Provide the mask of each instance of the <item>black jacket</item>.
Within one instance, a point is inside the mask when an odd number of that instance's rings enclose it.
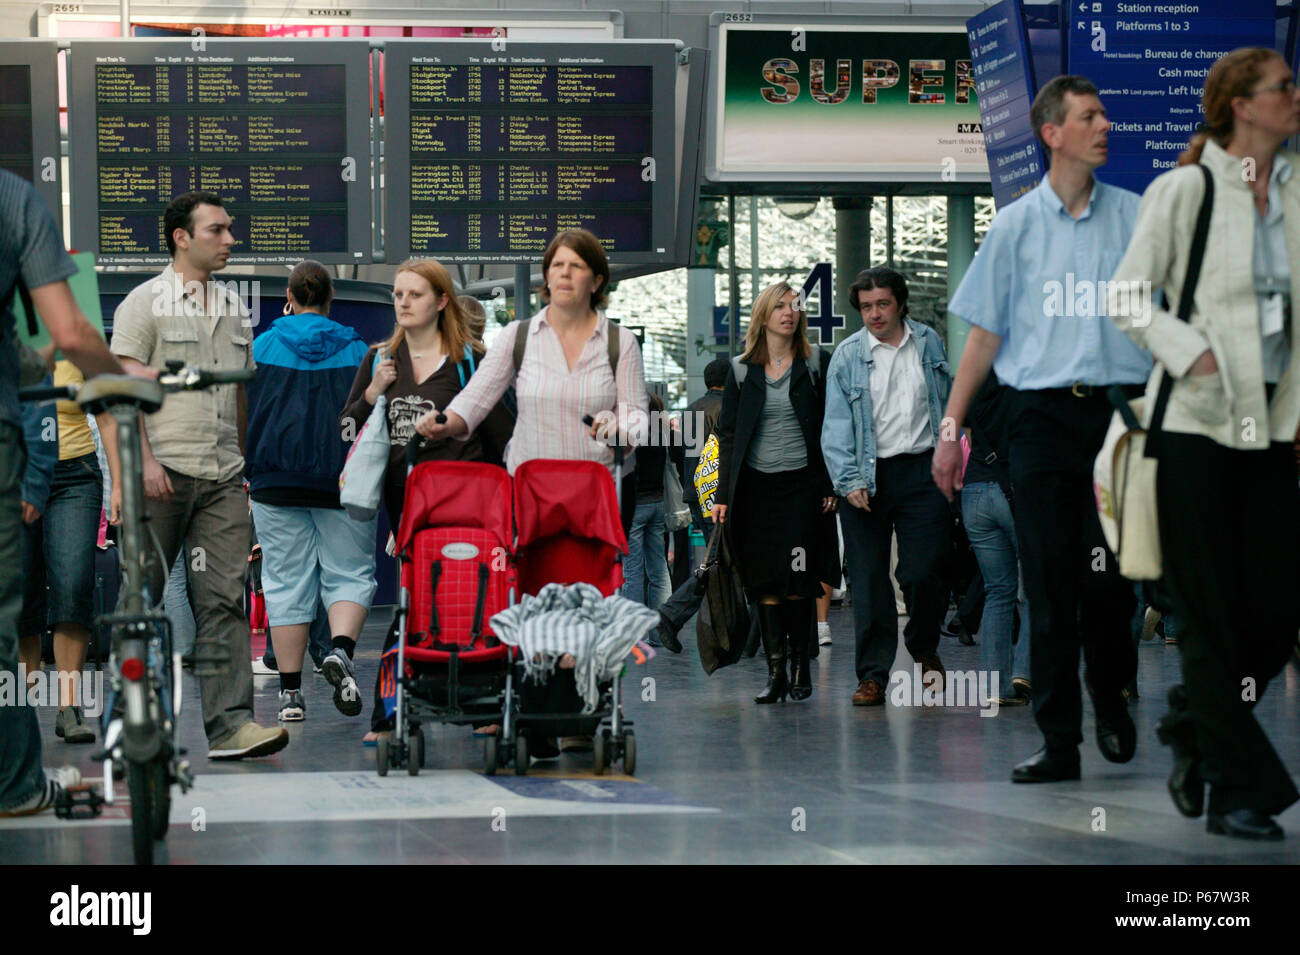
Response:
[[[733,367],[729,370],[724,391],[718,427],[719,446],[719,480],[715,503],[727,505],[734,499],[738,479],[763,410],[767,390],[763,365],[751,364],[742,385],[738,387]],[[835,494],[822,456],[820,440],[825,404],[825,372],[830,362],[829,353],[820,349],[820,367],[815,383],[805,360],[796,356],[791,373],[790,399],[805,439],[808,464],[815,474],[820,497],[830,497]]]

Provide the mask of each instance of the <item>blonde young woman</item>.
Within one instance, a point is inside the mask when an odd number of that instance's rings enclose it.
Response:
[[[1282,839],[1283,833],[1272,818],[1300,799],[1294,783],[1252,712],[1254,703],[1291,654],[1300,620],[1293,592],[1300,575],[1300,495],[1292,447],[1300,420],[1300,348],[1292,308],[1300,287],[1300,157],[1280,147],[1300,130],[1300,99],[1290,66],[1271,49],[1234,50],[1217,61],[1208,74],[1203,99],[1207,130],[1194,136],[1178,167],[1156,179],[1146,191],[1129,248],[1112,280],[1115,288],[1164,288],[1171,310],[1153,307],[1149,295],[1140,296],[1136,314],[1112,298],[1109,316],[1139,345],[1149,349],[1159,366],[1146,390],[1149,409],[1165,375],[1173,381],[1159,443],[1158,506],[1166,585],[1179,621],[1184,685],[1170,691],[1171,712],[1160,722],[1159,735],[1175,752],[1169,790],[1184,815],[1200,816],[1209,784],[1208,831],[1246,839]],[[1210,170],[1214,193],[1208,236],[1189,322],[1181,322],[1173,309],[1179,303],[1205,180],[1197,164]]]
[[[446,406],[462,389],[484,357],[483,346],[472,339],[449,274],[440,263],[427,259],[412,259],[401,264],[395,277],[393,295],[396,325],[389,339],[369,349],[359,365],[349,398],[339,418],[345,436],[355,436],[371,413],[379,395],[386,395],[391,451],[385,482],[384,501],[390,527],[395,532],[400,523],[405,487],[407,445],[415,436],[415,422],[428,411]],[[482,431],[467,441],[437,440],[420,453],[418,460],[456,460],[500,462],[514,426],[509,412],[498,402],[487,411]],[[376,708],[367,742],[389,728],[383,717],[376,686]],[[385,650],[396,640],[395,633],[390,630]]]
[[[728,529],[732,553],[738,556],[743,584],[751,603],[757,604],[763,645],[768,665],[768,682],[754,702],[764,704],[809,698],[812,691],[809,657],[812,622],[810,601],[822,596],[821,581],[838,575],[834,525],[827,517],[837,506],[820,447],[825,398],[825,372],[831,357],[808,343],[806,314],[798,305],[796,291],[783,281],[761,291],[752,308],[744,352],[728,372],[719,422],[719,480],[711,517]],[[791,673],[786,673],[787,639]]]

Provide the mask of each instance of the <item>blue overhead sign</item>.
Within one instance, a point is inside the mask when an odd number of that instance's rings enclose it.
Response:
[[[996,206],[1000,209],[1035,187],[1044,173],[1045,165],[1040,144],[1032,132],[1030,109],[1036,89],[1019,0],[1004,0],[968,20],[966,24],[973,65],[972,72],[978,100],[992,190]]]
[[[1241,46],[1275,46],[1275,0],[1171,0],[1167,2],[1128,2],[1124,0],[1069,0],[1070,19],[1068,57],[1069,71],[1087,76],[1095,82],[1113,125],[1109,138],[1109,161],[1096,173],[1102,181],[1141,193],[1157,175],[1173,167],[1202,118],[1201,99],[1205,78],[1215,59]]]

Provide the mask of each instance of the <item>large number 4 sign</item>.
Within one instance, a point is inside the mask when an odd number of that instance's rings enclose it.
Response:
[[[823,345],[834,345],[835,330],[846,326],[845,316],[836,314],[834,307],[833,278],[832,263],[823,262],[815,265],[797,295],[797,303],[806,310],[808,301],[815,287],[818,303],[818,312],[807,314],[807,322],[810,327],[818,330],[817,343]]]

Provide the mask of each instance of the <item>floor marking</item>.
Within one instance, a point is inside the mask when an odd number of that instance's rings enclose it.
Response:
[[[668,792],[623,777],[558,778],[554,776],[490,777],[468,770],[425,770],[415,778],[404,772],[380,779],[374,771],[263,774],[257,775],[225,774],[202,776],[188,794],[173,793],[171,824],[189,826],[201,809],[204,825],[261,823],[420,819],[485,819],[501,808],[510,816],[555,816],[714,813],[716,808],[692,804]],[[59,820],[51,813],[0,821],[0,829],[43,829],[76,826],[129,825],[128,804],[122,792],[123,801],[105,807],[103,816],[90,820]]]

